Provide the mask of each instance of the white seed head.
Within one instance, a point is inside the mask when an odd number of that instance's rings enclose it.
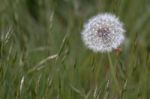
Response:
[[[84,26],[84,29],[81,34],[82,36],[83,41],[87,47],[95,52],[108,52],[112,51],[112,50],[117,48],[124,40],[125,39],[124,34],[125,30],[123,29],[123,25],[118,18],[114,15],[107,13],[103,13],[105,14],[100,14],[91,18]]]

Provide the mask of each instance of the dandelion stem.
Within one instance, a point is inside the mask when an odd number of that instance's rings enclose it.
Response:
[[[120,92],[120,86],[115,73],[116,73],[115,67],[113,65],[111,58],[110,53],[108,53],[108,58],[110,66],[111,75],[114,82],[116,86],[117,91]]]

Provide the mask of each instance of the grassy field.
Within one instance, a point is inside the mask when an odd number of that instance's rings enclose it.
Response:
[[[150,99],[150,0],[0,0],[0,99]],[[83,26],[86,21],[93,16],[104,12],[109,12],[113,13],[120,18],[120,20],[124,23],[124,27],[126,31],[126,40],[120,48],[122,49],[121,53],[111,52],[110,56],[118,82],[119,90],[111,75],[110,63],[107,56],[107,53],[94,53],[85,47],[81,39],[81,31],[83,30]]]

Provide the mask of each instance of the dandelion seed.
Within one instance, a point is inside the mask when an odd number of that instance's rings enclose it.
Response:
[[[87,47],[95,52],[109,52],[113,50],[113,49],[117,49],[118,46],[122,43],[123,43],[124,39],[125,39],[124,34],[125,31],[123,27],[123,23],[121,22],[120,21],[115,15],[107,13],[103,13],[105,14],[100,14],[91,18],[84,26],[84,29],[81,34],[82,36],[83,41]]]

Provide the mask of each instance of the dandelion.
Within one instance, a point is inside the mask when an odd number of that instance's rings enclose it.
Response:
[[[95,52],[109,52],[113,50],[113,49],[117,49],[118,46],[122,43],[123,43],[124,39],[125,39],[124,34],[125,31],[123,27],[123,24],[115,15],[107,13],[103,13],[105,14],[100,14],[91,18],[84,26],[84,29],[81,34],[82,36],[83,41],[87,47]]]

